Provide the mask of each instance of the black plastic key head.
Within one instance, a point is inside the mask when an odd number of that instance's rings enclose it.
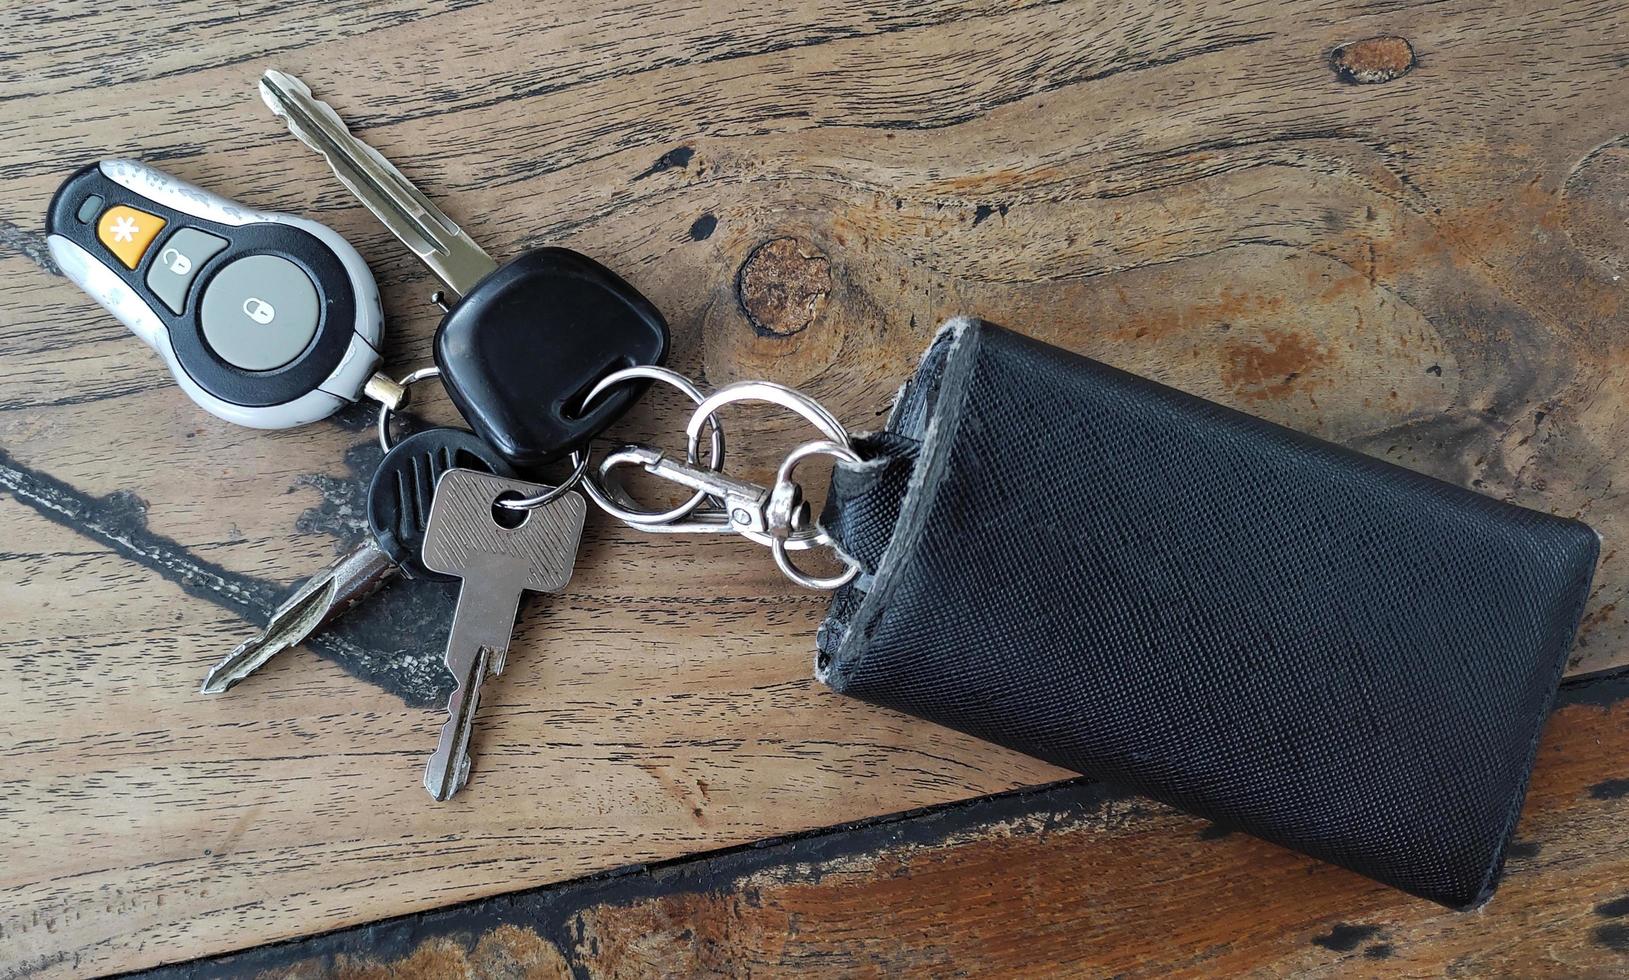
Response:
[[[525,253],[489,274],[444,317],[435,337],[435,360],[449,395],[473,429],[519,469],[526,470],[557,459],[586,444],[628,410],[645,388],[641,384],[619,386],[601,396],[588,411],[581,411],[586,394],[599,379],[615,369],[664,362],[669,338],[666,322],[655,306],[616,274],[588,257],[563,248],[542,248]]]
[[[450,469],[475,469],[508,478],[514,475],[508,463],[477,436],[467,430],[443,427],[420,431],[401,440],[384,455],[370,483],[367,499],[369,525],[379,546],[409,577],[448,581],[453,577],[428,570],[421,561],[421,550],[436,482]]]

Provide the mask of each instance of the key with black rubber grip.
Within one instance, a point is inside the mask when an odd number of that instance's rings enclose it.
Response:
[[[283,650],[300,643],[377,591],[398,572],[408,577],[449,581],[455,577],[426,567],[421,555],[435,488],[442,475],[457,468],[507,476],[513,475],[507,463],[471,431],[452,428],[431,428],[406,437],[385,454],[369,485],[367,503],[370,534],[364,543],[298,587],[273,614],[264,630],[241,644],[211,669],[202,685],[202,694],[220,694],[239,683]]]

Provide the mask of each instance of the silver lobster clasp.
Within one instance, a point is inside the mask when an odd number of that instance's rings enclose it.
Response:
[[[636,465],[655,476],[705,494],[710,503],[691,512],[684,520],[663,521],[655,514],[651,520],[629,520],[643,529],[678,533],[737,532],[766,544],[771,537],[789,538],[810,531],[810,511],[798,485],[787,482],[772,489],[675,458],[654,446],[631,444],[608,453],[597,469],[602,487],[625,502],[632,503],[614,471],[621,466]]]
[[[614,371],[599,381],[584,401],[590,404],[606,387],[635,380],[660,380],[679,389],[697,404],[686,425],[687,447],[683,456],[672,456],[655,447],[641,444],[625,445],[607,454],[591,476],[583,474],[579,484],[597,506],[612,516],[641,531],[664,533],[736,533],[769,548],[777,567],[794,582],[812,589],[835,589],[849,583],[861,568],[817,522],[799,484],[791,478],[798,463],[811,456],[825,455],[853,464],[861,461],[841,423],[822,406],[803,393],[768,381],[737,382],[704,397],[691,381],[664,367],[646,365]],[[735,402],[767,402],[792,411],[817,429],[825,438],[800,445],[781,461],[773,485],[767,487],[724,474],[724,436],[715,412]],[[631,465],[693,491],[687,500],[667,510],[650,510],[638,504],[621,481],[621,472]],[[790,554],[814,548],[829,549],[844,566],[836,575],[821,577],[800,570]],[[711,428],[706,465],[701,462],[703,430]],[[584,451],[573,455],[580,475],[588,454]]]

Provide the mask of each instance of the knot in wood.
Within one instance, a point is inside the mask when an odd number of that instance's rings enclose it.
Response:
[[[802,332],[820,316],[827,304],[832,285],[829,260],[812,242],[790,237],[780,237],[761,243],[750,253],[738,272],[736,284],[739,303],[754,331],[763,337],[787,337]]]
[[[1416,64],[1415,54],[1409,42],[1401,36],[1382,35],[1364,39],[1337,47],[1330,53],[1331,66],[1340,80],[1350,84],[1374,84],[1387,82],[1408,73]]]

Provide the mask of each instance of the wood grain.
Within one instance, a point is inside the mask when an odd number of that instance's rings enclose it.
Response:
[[[0,975],[92,972],[157,964],[681,854],[1056,779],[1059,772],[969,739],[835,698],[808,680],[819,597],[794,591],[748,542],[646,538],[593,518],[571,588],[524,611],[507,671],[483,696],[475,782],[454,804],[433,808],[417,786],[446,682],[435,661],[445,589],[400,588],[222,700],[194,695],[202,670],[261,620],[285,589],[358,538],[359,483],[375,458],[362,410],[300,431],[264,434],[217,423],[183,399],[145,349],[51,270],[38,228],[55,184],[86,160],[132,155],[250,204],[322,217],[369,258],[385,295],[394,370],[428,362],[432,279],[262,108],[252,84],[275,64],[309,81],[496,256],[549,242],[596,255],[652,297],[674,325],[674,365],[712,385],[758,376],[805,387],[858,428],[877,418],[941,318],[969,311],[1137,372],[1498,496],[1593,522],[1608,542],[1573,667],[1590,671],[1628,663],[1622,445],[1629,426],[1624,290],[1629,104],[1622,69],[1627,11],[1621,3],[1418,4],[1011,2],[767,3],[727,12],[697,3],[176,3],[35,4],[2,10],[0,269],[10,290],[0,307],[1,690],[7,694],[0,828],[14,844],[0,873]],[[632,439],[670,438],[681,406],[655,398],[618,430]],[[741,442],[739,458],[756,458],[803,435],[790,420],[766,418]]]
[[[155,972],[142,980],[189,980],[227,975],[281,980],[488,976],[917,976],[1318,977],[1335,976],[1616,977],[1629,971],[1629,784],[1622,758],[1629,745],[1629,679],[1621,675],[1571,686],[1545,732],[1540,768],[1508,859],[1506,883],[1490,903],[1474,913],[1452,912],[1273,846],[1085,780],[944,806],[920,813],[577,883],[548,887]]]

